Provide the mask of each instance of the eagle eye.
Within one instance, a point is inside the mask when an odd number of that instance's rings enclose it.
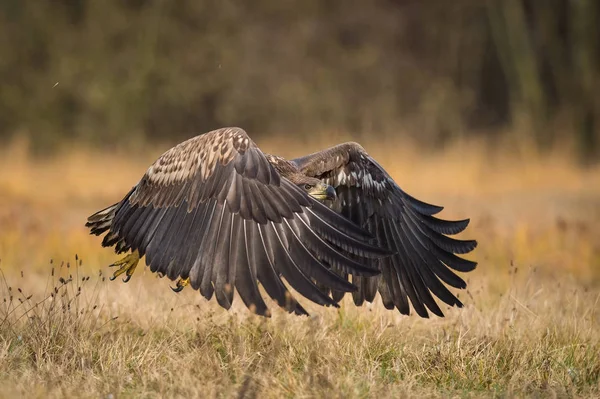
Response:
[[[304,184],[304,188],[307,190],[310,190],[313,186],[310,184]]]

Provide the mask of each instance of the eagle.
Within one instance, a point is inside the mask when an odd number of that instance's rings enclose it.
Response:
[[[472,251],[478,243],[474,240],[458,240],[447,236],[463,232],[470,220],[447,221],[434,217],[444,208],[423,202],[405,193],[386,171],[356,142],[347,142],[297,159],[289,160],[262,152],[242,128],[231,127],[218,129],[189,139],[168,150],[156,160],[122,200],[90,216],[86,224],[94,235],[104,234],[102,245],[128,255],[111,265],[119,267],[110,280],[124,274],[127,283],[142,256],[150,270],[177,282],[173,290],[178,291],[189,285],[209,300],[214,296],[221,307],[230,309],[236,291],[247,308],[258,315],[271,316],[259,287],[281,307],[291,313],[309,315],[289,290],[289,286],[299,295],[320,305],[337,307],[346,293],[350,292],[356,306],[374,300],[378,291],[384,307],[408,315],[411,306],[420,317],[428,318],[430,313],[444,317],[436,298],[450,306],[462,307],[462,303],[446,286],[465,289],[467,284],[453,271],[468,272],[476,268],[476,262],[456,256]]]

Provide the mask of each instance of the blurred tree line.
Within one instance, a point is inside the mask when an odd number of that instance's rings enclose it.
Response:
[[[412,132],[430,146],[461,136],[477,134],[493,135],[510,129],[527,133],[542,147],[552,145],[563,136],[575,137],[583,158],[592,159],[600,148],[600,2],[596,0],[465,0],[441,1],[395,0],[253,0],[0,0],[0,141],[18,134],[27,134],[38,148],[51,148],[54,143],[74,139],[97,143],[155,139],[174,141],[224,125],[241,125],[254,136],[273,133],[306,135],[329,130],[345,131],[358,136],[373,133]]]

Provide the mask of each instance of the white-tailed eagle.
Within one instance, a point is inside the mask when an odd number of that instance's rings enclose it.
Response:
[[[176,281],[176,292],[188,284],[208,299],[215,295],[219,304],[226,309],[231,306],[235,289],[247,307],[259,315],[270,315],[259,289],[259,282],[270,297],[289,312],[308,314],[289,292],[282,279],[301,295],[318,304],[337,306],[346,292],[352,292],[355,305],[373,301],[378,291],[385,307],[409,315],[409,302],[420,316],[428,318],[428,310],[439,316],[443,314],[434,296],[451,306],[463,306],[444,284],[457,288],[466,288],[466,283],[452,271],[468,272],[476,268],[476,263],[454,255],[468,253],[476,247],[476,241],[449,238],[467,228],[469,220],[447,221],[433,217],[443,208],[422,202],[405,193],[379,164],[357,143],[346,143],[291,161],[263,153],[241,128],[222,128],[190,139],[165,152],[147,171],[137,185],[119,202],[90,216],[86,225],[94,235],[106,234],[101,245],[115,248],[116,253],[131,252],[113,266],[120,266],[112,278],[125,274],[125,281],[129,280],[142,256],[152,271]]]

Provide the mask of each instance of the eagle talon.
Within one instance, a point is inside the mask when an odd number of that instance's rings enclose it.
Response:
[[[114,281],[116,278],[126,272],[126,276],[123,280],[125,283],[129,281],[135,270],[140,258],[138,250],[137,250],[122,259],[110,265],[110,267],[120,266],[120,268],[110,277],[110,281]]]
[[[189,277],[185,279],[179,278],[177,282],[176,283],[176,287],[171,287],[172,290],[177,293],[182,291],[184,287],[188,285],[189,283]]]

